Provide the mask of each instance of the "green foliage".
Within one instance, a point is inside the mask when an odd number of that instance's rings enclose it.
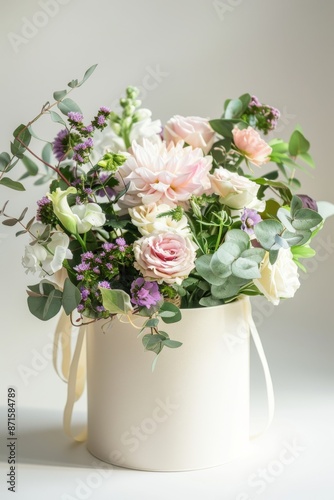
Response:
[[[52,318],[59,312],[62,305],[62,292],[55,287],[55,285],[45,280],[44,280],[38,285],[29,286],[28,297],[28,306],[31,313],[36,317],[41,320],[46,321]]]
[[[127,314],[133,310],[130,300],[130,298],[128,294],[122,290],[116,289],[108,289],[100,287],[100,291],[102,296],[102,302],[105,309],[111,314]]]

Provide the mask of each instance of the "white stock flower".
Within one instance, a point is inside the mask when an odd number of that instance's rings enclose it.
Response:
[[[254,280],[254,283],[259,290],[267,299],[275,305],[279,305],[280,298],[292,298],[300,285],[298,277],[298,267],[292,258],[292,253],[290,249],[280,249],[275,263],[271,264],[269,260],[269,252],[266,253],[260,267],[261,277]]]
[[[170,205],[164,204],[157,205],[154,203],[147,205],[142,205],[129,209],[129,213],[133,224],[138,227],[139,232],[144,236],[157,232],[161,233],[166,232],[175,232],[179,234],[188,234],[190,230],[188,225],[186,216],[182,214],[182,218],[178,221],[174,220],[170,215],[166,216],[158,217],[159,215],[171,211]]]
[[[157,120],[152,121],[151,116],[152,114],[150,110],[142,108],[142,109],[137,110],[136,114],[139,121],[133,124],[130,133],[130,141],[131,145],[135,141],[142,146],[143,142],[143,138],[155,144],[161,142],[162,140],[160,135],[162,130],[161,121]],[[123,139],[116,134],[110,127],[106,127],[102,132],[97,131],[94,136],[94,150],[91,155],[92,163],[97,162],[108,152],[112,152],[116,153],[121,152],[126,152],[127,150]]]
[[[45,244],[38,243],[26,246],[24,255],[22,259],[22,266],[26,269],[26,273],[31,272],[33,273],[40,272],[40,276],[51,275],[62,269],[64,260],[73,258],[72,252],[68,249],[69,243],[69,238],[66,234],[59,232],[55,232],[50,236],[51,240]],[[30,232],[36,237],[41,236],[46,228],[46,226],[40,222],[36,222],[31,227]]]

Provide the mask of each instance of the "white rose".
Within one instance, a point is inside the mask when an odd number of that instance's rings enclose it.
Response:
[[[254,280],[254,283],[261,293],[262,292],[267,299],[275,305],[279,305],[280,298],[292,298],[300,285],[298,277],[298,267],[292,259],[292,254],[290,249],[280,249],[276,262],[272,265],[269,261],[269,252],[266,252],[265,256],[261,264],[261,278]]]
[[[187,219],[185,215],[178,221],[174,220],[171,216],[158,217],[159,214],[170,212],[171,207],[166,204],[157,205],[154,203],[147,205],[142,205],[129,209],[129,213],[133,224],[137,226],[139,231],[144,237],[155,232],[175,232],[181,234],[188,234],[190,231],[189,227],[187,223]]]
[[[209,174],[212,192],[220,196],[221,202],[231,208],[235,209],[252,208],[259,211],[265,206],[262,201],[258,200],[257,195],[259,189],[259,185],[247,178],[236,173],[229,171],[222,167],[216,168],[213,174]]]

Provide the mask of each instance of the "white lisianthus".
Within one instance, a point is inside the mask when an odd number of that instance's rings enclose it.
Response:
[[[261,277],[254,280],[254,283],[259,290],[267,299],[275,305],[279,305],[280,298],[292,298],[297,290],[300,286],[300,282],[298,278],[298,267],[295,262],[294,263],[291,249],[279,249],[278,257],[275,263],[271,264],[269,260],[269,252],[266,253],[260,267]]]
[[[22,264],[26,269],[26,273],[30,272],[35,273],[39,271],[41,276],[51,275],[62,269],[64,260],[73,258],[72,252],[69,249],[69,238],[66,234],[59,232],[55,232],[50,236],[51,240],[47,244],[36,243],[33,245],[27,245],[25,249],[25,253],[22,259]],[[30,232],[37,237],[43,234],[43,233],[47,226],[39,222],[35,222],[31,227]]]
[[[72,234],[80,234],[88,232],[93,227],[99,227],[103,226],[106,220],[105,215],[99,205],[95,203],[88,203],[80,205],[69,206],[67,198],[68,194],[76,194],[77,190],[72,186],[63,191],[59,188],[52,192],[47,194],[47,197],[53,202],[53,209],[55,214],[66,229]]]
[[[169,215],[158,217],[161,214],[170,212],[171,208],[168,204],[162,204],[158,205],[154,203],[147,205],[141,205],[133,208],[129,208],[129,212],[133,224],[138,227],[139,232],[144,236],[157,232],[161,233],[166,232],[175,232],[179,234],[188,234],[190,230],[188,225],[186,216],[183,214],[180,220],[175,220]]]
[[[260,200],[258,200],[257,195],[259,189],[259,185],[249,179],[234,172],[233,173],[222,167],[215,169],[214,173],[208,176],[211,182],[211,188],[212,192],[220,196],[220,202],[233,209],[251,208],[260,212],[264,209],[265,203]]]

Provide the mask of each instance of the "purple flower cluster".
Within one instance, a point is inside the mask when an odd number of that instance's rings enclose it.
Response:
[[[120,237],[113,242],[104,242],[98,251],[88,251],[81,254],[81,262],[73,268],[76,275],[76,280],[80,283],[81,301],[78,307],[79,312],[86,310],[90,311],[98,317],[104,317],[108,314],[103,307],[102,302],[100,288],[107,288],[109,289],[113,287],[112,283],[117,281],[117,288],[119,287],[118,282],[121,268],[125,265],[131,265],[132,261],[131,252],[131,248],[126,242],[124,238]]]
[[[54,228],[58,222],[59,223],[58,219],[53,210],[53,206],[51,200],[50,200],[46,197],[42,197],[41,199],[37,201],[37,205],[38,205],[36,216],[36,220],[41,222],[46,225],[50,224]]]
[[[133,281],[130,292],[131,292],[131,302],[135,305],[140,307],[144,307],[149,308],[156,305],[162,299],[157,282],[151,281],[146,281],[140,277]]]
[[[102,130],[107,126],[107,121],[110,115],[111,111],[108,107],[102,106],[101,106],[97,114],[92,121],[92,125],[97,129]]]
[[[67,129],[63,129],[58,132],[58,133],[53,143],[53,151],[56,158],[59,162],[63,161],[66,157],[68,151],[69,139],[69,132]]]
[[[73,157],[74,161],[75,161],[80,164],[86,163],[89,159],[89,155],[94,145],[93,139],[89,136],[85,141],[78,144],[73,148],[75,152],[74,156]]]
[[[276,128],[277,124],[280,114],[279,110],[271,106],[267,105],[261,103],[257,97],[253,95],[246,111],[245,115],[249,117],[249,121],[250,125],[255,127],[260,130],[265,134],[272,131]]]

